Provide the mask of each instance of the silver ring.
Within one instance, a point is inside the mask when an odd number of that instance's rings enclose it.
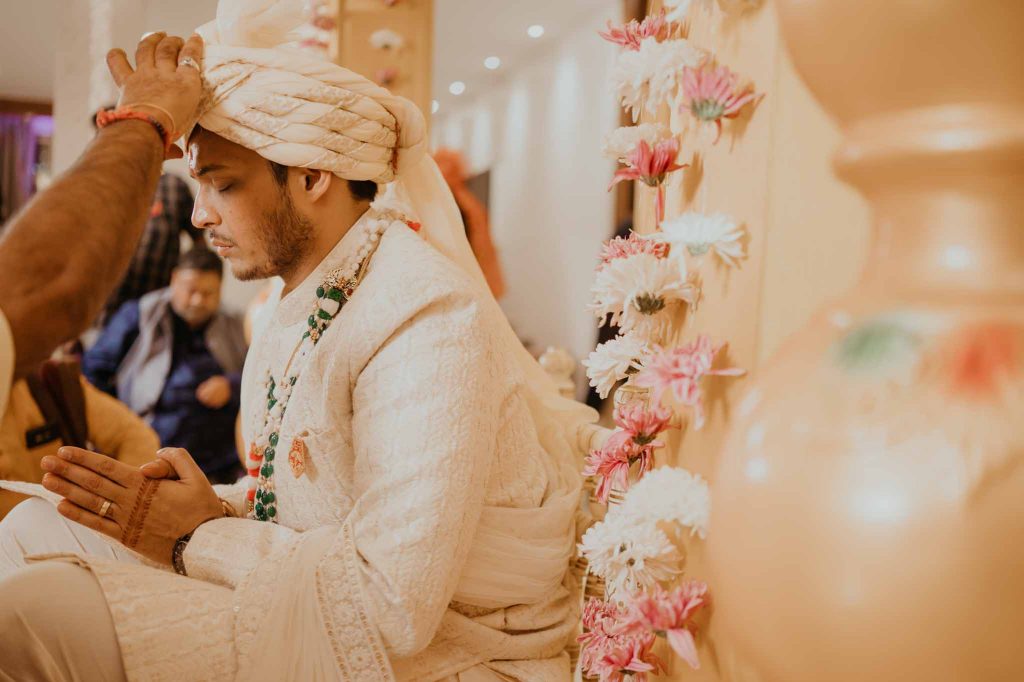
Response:
[[[103,504],[102,504],[98,513],[101,518],[106,518],[109,512],[112,502],[109,500],[104,500]]]
[[[191,67],[199,71],[201,71],[200,65],[196,60],[191,57],[183,57],[178,63],[178,67],[185,66]]]

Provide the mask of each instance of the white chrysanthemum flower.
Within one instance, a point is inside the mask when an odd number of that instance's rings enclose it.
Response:
[[[602,522],[595,524],[584,535],[578,549],[588,561],[591,572],[605,580],[608,595],[633,593],[640,589],[648,589],[659,583],[671,580],[680,573],[681,558],[675,546],[655,524],[644,523],[636,524],[612,509]]]
[[[603,153],[606,157],[621,161],[626,159],[642,141],[646,141],[652,148],[658,143],[672,136],[668,127],[660,123],[642,123],[635,126],[625,126],[617,129],[607,135],[604,142]]]
[[[596,389],[602,399],[606,398],[617,383],[626,378],[631,370],[640,369],[639,362],[647,352],[647,344],[640,338],[632,334],[626,334],[604,343],[597,347],[582,364],[586,367],[587,375],[590,379],[590,385]]]
[[[745,257],[744,248],[741,241],[744,231],[731,216],[723,213],[706,214],[690,211],[663,222],[661,226],[661,232],[653,236],[659,241],[669,243],[674,247],[671,251],[677,258],[681,276],[685,277],[687,272],[685,253],[698,258],[712,252],[728,266],[736,266],[736,261]]]
[[[642,253],[613,260],[599,271],[592,289],[594,301],[590,307],[601,321],[611,314],[611,323],[620,326],[625,334],[634,331],[643,338],[649,338],[670,321],[672,304],[684,301],[691,304],[696,301],[697,293],[695,287],[684,280],[669,260],[650,254]]]
[[[403,36],[392,29],[385,28],[378,30],[371,34],[369,41],[372,47],[376,49],[401,50],[405,44]]]
[[[703,478],[684,469],[672,467],[662,467],[649,472],[630,488],[622,505],[616,512],[628,518],[630,522],[637,525],[645,523],[655,524],[659,521],[674,522],[691,529],[691,534],[696,534],[702,539],[706,537],[711,511],[711,499],[709,486]]]
[[[619,56],[611,76],[614,89],[624,107],[631,110],[634,120],[638,119],[642,109],[654,114],[661,105],[675,96],[684,67],[697,67],[702,59],[702,52],[684,39],[667,40],[659,43],[655,37],[643,39],[639,51],[623,50]]]

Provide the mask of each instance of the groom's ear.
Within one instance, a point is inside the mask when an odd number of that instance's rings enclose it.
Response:
[[[301,168],[297,170],[301,173],[302,189],[305,194],[307,199],[311,202],[315,202],[325,195],[335,179],[333,173],[323,170],[319,170]]]

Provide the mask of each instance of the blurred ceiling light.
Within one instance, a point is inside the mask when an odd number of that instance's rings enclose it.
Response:
[[[432,100],[431,108],[431,112],[433,113],[437,113],[440,107],[440,104],[438,100]]]
[[[451,83],[449,87],[449,92],[452,94],[457,96],[462,94],[465,92],[466,86],[464,82],[460,81],[456,81]]]
[[[541,25],[533,25],[528,28],[527,34],[532,38],[539,38],[543,36],[545,32],[545,28]]]
[[[501,65],[501,59],[496,56],[492,56],[485,59],[484,62],[485,67],[490,70],[494,70],[498,69]]]

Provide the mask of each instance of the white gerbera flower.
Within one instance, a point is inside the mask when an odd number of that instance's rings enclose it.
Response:
[[[671,137],[671,131],[663,123],[643,123],[638,125],[620,127],[606,136],[603,151],[605,156],[622,162],[631,154],[641,141],[646,141],[653,148],[660,142]]]
[[[613,260],[599,271],[592,289],[594,301],[590,307],[601,321],[611,314],[611,323],[619,325],[625,333],[635,331],[644,338],[660,329],[669,319],[672,304],[684,301],[691,304],[696,301],[696,288],[682,278],[678,270],[668,259],[660,258],[652,254],[643,253]]]
[[[702,57],[702,52],[683,39],[668,40],[659,43],[655,37],[643,39],[639,51],[622,50],[611,76],[614,89],[621,101],[623,107],[631,110],[634,120],[638,119],[642,109],[654,114],[662,104],[675,96],[684,67],[697,67]]]
[[[616,510],[635,524],[649,523],[654,525],[659,521],[673,522],[689,528],[702,539],[706,537],[711,511],[710,489],[706,481],[700,476],[681,468],[663,467],[649,472],[629,489],[622,507]]]
[[[673,543],[655,524],[642,523],[636,524],[612,509],[603,521],[594,525],[585,533],[579,546],[580,553],[588,560],[591,571],[606,581],[606,588],[609,596],[619,593],[632,593],[672,579],[680,573],[681,556]]]
[[[661,224],[661,232],[656,235],[658,241],[667,242],[674,247],[671,252],[676,255],[681,275],[685,277],[687,271],[685,257],[685,253],[698,258],[712,252],[728,266],[735,266],[737,260],[744,258],[744,248],[741,241],[744,231],[731,216],[723,213],[705,214],[691,211],[682,214],[675,218],[666,220]]]
[[[636,335],[626,334],[606,342],[597,347],[582,364],[586,367],[587,375],[590,379],[590,385],[596,389],[602,399],[606,398],[617,383],[627,377],[631,370],[640,369],[640,362],[647,352],[647,344]]]
[[[383,28],[372,33],[369,40],[372,47],[379,50],[393,50],[397,51],[402,49],[405,43],[402,35],[391,29]]]

